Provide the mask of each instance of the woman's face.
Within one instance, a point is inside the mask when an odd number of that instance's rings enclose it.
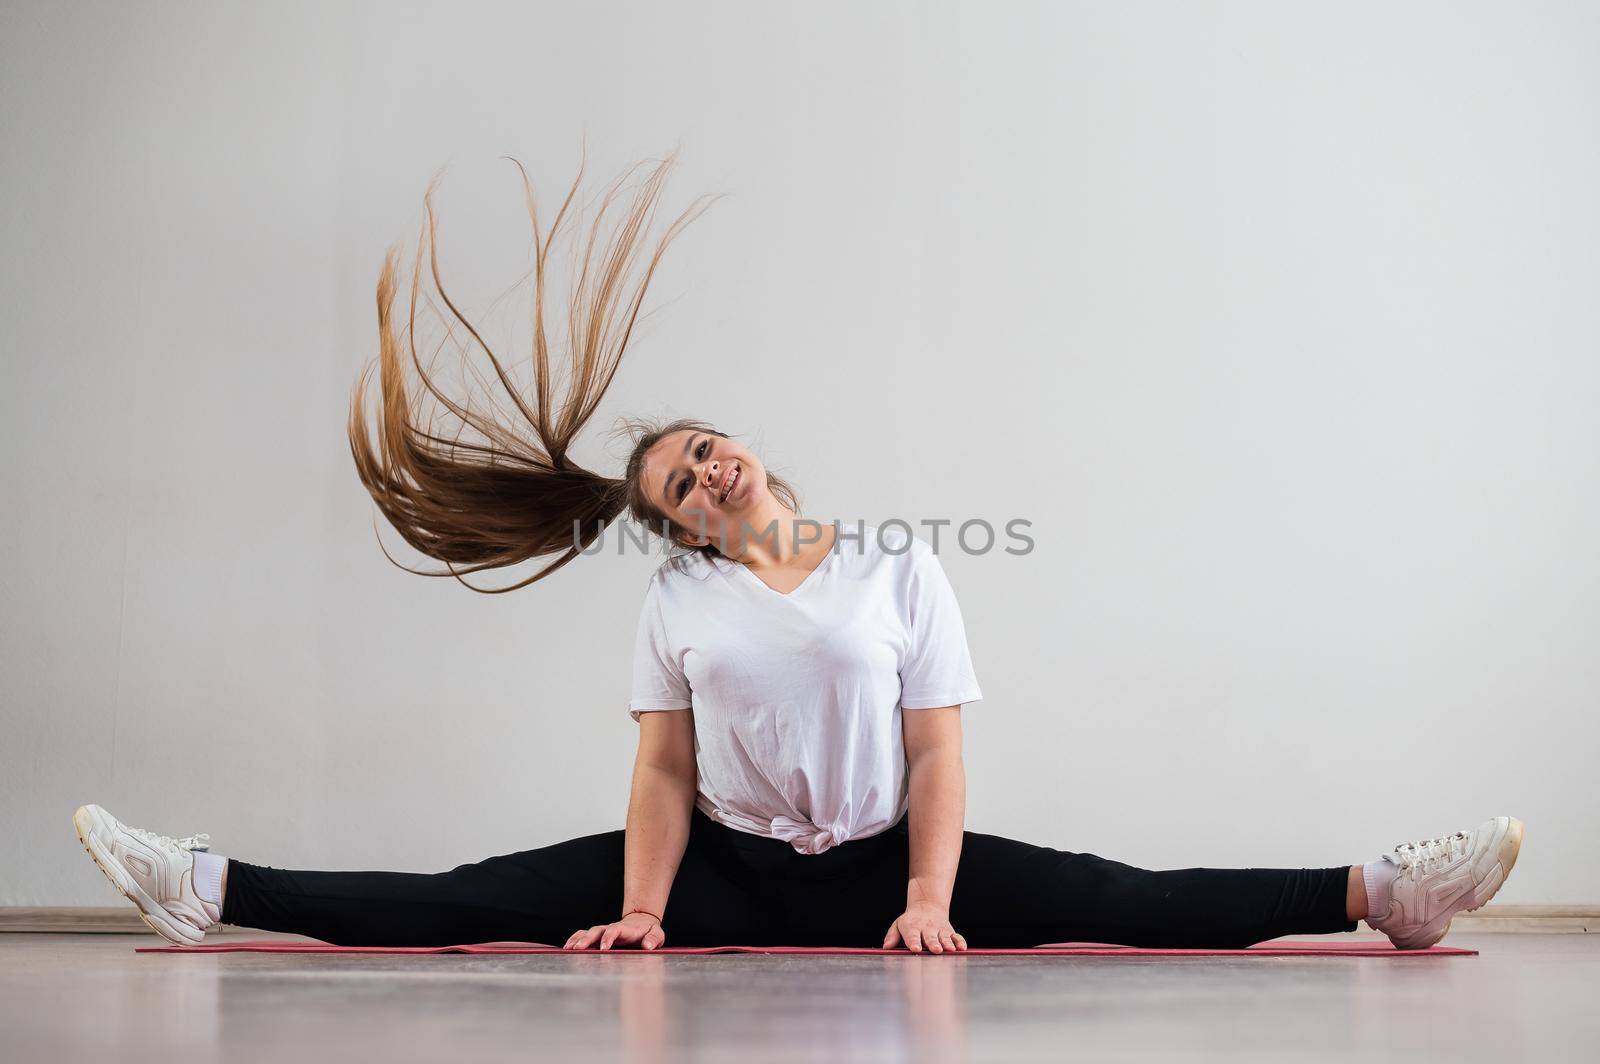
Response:
[[[676,524],[688,531],[684,541],[691,546],[739,541],[741,520],[745,523],[744,535],[761,532],[755,518],[766,510],[771,497],[767,489],[765,469],[755,455],[732,439],[696,430],[682,430],[661,438],[646,454],[642,472],[645,494]]]

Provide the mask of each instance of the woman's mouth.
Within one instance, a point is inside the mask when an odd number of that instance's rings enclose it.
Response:
[[[732,494],[741,476],[741,469],[735,464],[724,478],[724,483],[718,499],[719,504],[725,503]]]

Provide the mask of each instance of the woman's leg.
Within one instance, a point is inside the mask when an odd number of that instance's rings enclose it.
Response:
[[[1325,934],[1354,930],[1359,917],[1389,936],[1399,949],[1422,948],[1439,939],[1455,911],[1469,911],[1490,899],[1515,863],[1523,826],[1512,817],[1486,821],[1474,831],[1404,845],[1372,864],[1311,869],[1188,869],[1149,871],[1089,854],[1072,853],[975,832],[965,832],[951,906],[952,924],[974,948],[1027,948],[1052,941],[1096,941],[1155,948],[1241,948],[1287,934]],[[796,945],[879,946],[892,921],[904,910],[909,863],[907,821],[879,835],[848,842],[817,855],[803,856],[776,840],[724,833],[739,842],[746,863],[763,871],[766,894],[776,903],[781,941]]]
[[[221,918],[224,923],[301,934],[339,945],[443,945],[502,940],[560,943],[577,928],[618,917],[621,901],[623,831],[614,831],[577,838],[538,849],[496,857],[433,874],[380,871],[290,871],[229,859]]]
[[[289,871],[229,860],[221,921],[242,926],[302,934],[340,945],[443,945],[505,940],[561,944],[576,930],[616,920],[621,916],[625,831],[615,830],[497,857],[434,874],[387,872]],[[756,889],[706,851],[703,827],[695,826],[673,885],[663,923],[668,946],[770,940],[770,913]]]
[[[1025,948],[1049,942],[1088,941],[1156,948],[1241,948],[1285,934],[1324,934],[1356,929],[1346,907],[1351,874],[1349,865],[1320,869],[1188,869],[1149,871],[1089,854],[1072,853],[971,831],[966,831],[951,906],[951,922],[973,948]]]

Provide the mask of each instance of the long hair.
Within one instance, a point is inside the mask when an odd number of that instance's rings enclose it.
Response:
[[[625,511],[652,530],[668,531],[663,516],[637,487],[645,451],[663,436],[684,426],[712,430],[698,422],[627,423],[636,440],[623,478],[609,478],[578,466],[569,455],[574,441],[593,415],[618,369],[653,274],[667,246],[715,197],[701,197],[676,217],[640,266],[664,181],[676,159],[672,154],[656,162],[611,226],[605,223],[627,180],[646,163],[634,164],[608,187],[575,260],[567,313],[564,366],[554,370],[544,315],[552,245],[571,219],[583,165],[547,232],[543,229],[531,181],[516,159],[533,234],[532,387],[525,396],[503,363],[445,290],[439,267],[433,183],[424,197],[424,221],[411,271],[409,297],[402,317],[395,314],[402,259],[398,246],[386,255],[377,284],[379,354],[358,377],[351,399],[348,433],[357,473],[383,515],[409,545],[446,566],[431,572],[405,566],[383,548],[392,563],[418,575],[452,577],[476,592],[500,593],[531,585],[576,558]],[[475,407],[470,398],[453,398],[437,385],[418,350],[418,316],[424,305],[444,326],[438,349],[452,345],[465,364],[474,350],[483,352],[512,408],[512,416]],[[504,587],[481,589],[463,578],[468,574],[555,556],[526,579]],[[798,499],[782,479],[769,475],[769,488],[794,508]],[[430,399],[456,423],[451,436],[436,427]],[[376,420],[368,421],[368,391],[375,368],[379,386]]]

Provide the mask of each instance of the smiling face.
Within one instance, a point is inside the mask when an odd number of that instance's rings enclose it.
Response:
[[[737,541],[742,520],[747,528],[762,528],[771,518],[776,502],[768,490],[766,469],[754,454],[732,439],[696,429],[685,429],[663,436],[646,452],[640,474],[642,489],[651,502],[675,524],[686,530],[681,539],[688,547]]]

